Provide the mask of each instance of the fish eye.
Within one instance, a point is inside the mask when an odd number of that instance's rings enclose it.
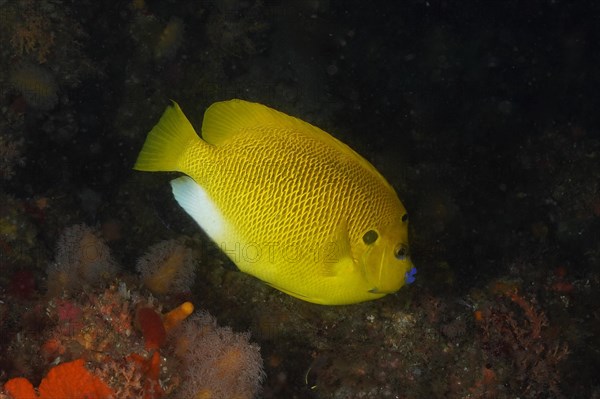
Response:
[[[403,260],[407,258],[409,255],[409,251],[407,246],[403,244],[400,244],[395,248],[394,253],[395,257],[399,260]]]
[[[364,243],[368,245],[373,244],[378,238],[379,237],[377,232],[374,230],[369,230],[364,234],[362,238]]]
[[[402,222],[407,222],[408,218],[408,214],[405,213],[402,217]]]

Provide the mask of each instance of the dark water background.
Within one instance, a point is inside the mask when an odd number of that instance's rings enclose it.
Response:
[[[5,23],[0,45],[3,119],[23,114],[22,126],[2,121],[5,142],[25,139],[18,147],[24,162],[12,161],[0,187],[6,218],[33,198],[50,197],[52,215],[17,234],[7,233],[1,242],[12,247],[25,246],[41,253],[32,267],[17,259],[2,263],[8,275],[10,267],[29,268],[43,276],[45,263],[51,258],[57,233],[72,223],[101,224],[117,218],[126,237],[111,245],[121,264],[131,264],[148,243],[182,234],[195,235],[198,230],[173,203],[165,175],[142,176],[131,168],[145,137],[171,99],[177,100],[193,123],[199,127],[204,109],[213,102],[237,97],[259,102],[311,122],[343,140],[372,162],[395,187],[411,216],[412,254],[419,272],[417,282],[397,298],[336,310],[334,316],[286,297],[285,311],[331,327],[335,320],[352,320],[345,331],[353,356],[337,347],[327,328],[306,331],[297,325],[271,337],[255,325],[257,317],[243,315],[211,285],[200,283],[199,300],[224,324],[253,331],[266,359],[282,358],[282,364],[268,363],[264,397],[514,397],[590,397],[599,397],[599,316],[597,306],[600,257],[600,28],[600,5],[592,1],[399,1],[214,1],[78,2],[42,0],[39,4],[0,2]],[[387,309],[411,309],[417,320],[431,314],[431,298],[448,305],[441,320],[430,320],[430,328],[443,330],[453,318],[470,317],[472,308],[457,304],[495,301],[487,288],[494,281],[511,281],[549,317],[548,346],[554,341],[569,342],[570,356],[556,367],[560,390],[551,390],[549,376],[528,384],[525,375],[533,370],[519,368],[510,356],[496,353],[499,369],[513,367],[521,384],[511,385],[508,377],[487,390],[450,388],[445,376],[452,362],[434,360],[443,346],[423,348],[424,360],[412,376],[419,381],[404,385],[398,371],[379,363],[390,335],[382,330],[354,341],[351,333],[369,314]],[[45,62],[39,63],[39,47],[21,52],[7,39],[22,21],[18,13],[32,9],[47,18],[48,29],[56,32]],[[12,71],[25,64],[39,64],[54,77],[56,101],[48,107],[37,105],[10,78]],[[158,56],[159,40],[170,20],[183,27],[183,33]],[[470,319],[464,329],[471,349],[477,346],[477,327]],[[317,389],[309,389],[303,375],[315,364]],[[548,288],[563,276],[572,287],[566,293]],[[351,368],[354,358],[366,359],[364,377]],[[333,361],[338,350],[347,368]],[[428,389],[438,383],[448,389]],[[560,333],[565,323],[573,327]]]

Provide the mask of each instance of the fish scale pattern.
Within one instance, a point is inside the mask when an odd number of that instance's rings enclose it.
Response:
[[[229,141],[216,147],[213,156],[207,157],[202,147],[191,149],[183,171],[204,187],[219,205],[226,220],[243,220],[238,229],[239,236],[247,243],[256,243],[275,251],[284,247],[287,251],[297,251],[313,253],[320,248],[314,248],[315,243],[322,245],[332,238],[332,228],[345,222],[352,247],[359,242],[366,231],[394,220],[404,213],[403,207],[392,189],[374,169],[365,168],[350,154],[342,153],[336,148],[298,131],[284,131],[274,128],[268,129],[264,127],[234,135]]]

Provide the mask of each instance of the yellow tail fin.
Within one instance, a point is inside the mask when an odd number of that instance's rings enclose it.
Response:
[[[185,151],[191,144],[200,139],[187,118],[183,113],[178,104],[173,101],[173,104],[166,109],[160,120],[149,133],[144,144],[142,149],[139,154],[133,169],[143,171],[181,171],[180,166],[180,160]]]

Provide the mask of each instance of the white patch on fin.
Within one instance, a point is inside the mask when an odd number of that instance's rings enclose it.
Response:
[[[180,205],[214,241],[219,240],[223,235],[225,228],[225,223],[218,208],[206,191],[191,178],[187,176],[183,176],[171,181],[172,190],[176,200]]]

